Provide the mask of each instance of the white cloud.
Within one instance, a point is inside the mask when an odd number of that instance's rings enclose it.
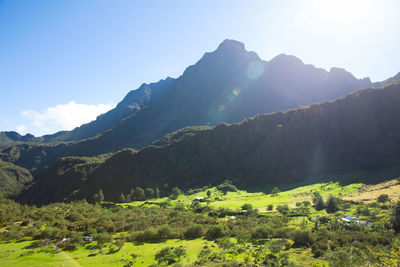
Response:
[[[22,125],[18,125],[16,128],[16,130],[19,134],[23,135],[26,134],[27,127],[26,126],[21,124]]]
[[[95,119],[99,115],[106,112],[114,107],[116,105],[108,104],[100,104],[96,105],[78,104],[72,101],[66,104],[60,104],[53,107],[49,107],[45,110],[39,112],[34,110],[24,110],[20,113],[32,123],[32,127],[27,127],[29,132],[33,133],[36,135],[40,135],[52,133],[63,130],[71,130],[85,123],[87,123]]]

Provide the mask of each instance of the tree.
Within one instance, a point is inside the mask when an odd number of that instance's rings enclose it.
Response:
[[[200,237],[203,235],[203,228],[202,226],[198,224],[195,224],[191,226],[184,232],[184,237],[187,239],[192,239]]]
[[[181,194],[181,191],[178,187],[174,187],[172,190],[170,197],[170,198],[174,200],[175,199]]]
[[[111,241],[112,237],[109,233],[103,232],[105,233],[100,233],[96,235],[94,239],[97,241],[97,248],[101,249],[100,250],[101,253],[102,249],[103,248],[105,243]]]
[[[207,197],[210,197],[211,195],[211,191],[209,189],[206,194],[207,194]]]
[[[181,247],[174,248],[172,247],[165,247],[159,251],[155,254],[155,258],[158,262],[160,264],[166,263],[166,264],[170,265],[179,261],[185,256],[186,256],[186,252],[185,248]]]
[[[125,195],[122,193],[121,194],[118,198],[118,202],[123,203],[126,201]]]
[[[267,207],[267,209],[268,211],[272,211],[273,209],[273,204],[269,204]]]
[[[281,213],[283,215],[287,215],[289,212],[289,208],[287,204],[282,204],[284,205],[278,205],[276,209],[277,209],[277,211]]]
[[[99,202],[99,195],[98,194],[94,194],[92,197],[93,204],[94,202],[95,204]]]
[[[293,246],[296,247],[310,247],[314,242],[314,241],[311,236],[309,231],[304,231],[296,230],[298,231],[294,232],[293,239],[294,242]]]
[[[151,188],[146,188],[145,192],[146,198],[153,198],[154,194],[154,190]]]
[[[320,193],[316,191],[315,193],[314,191],[313,202],[315,206],[315,209],[319,211],[320,210],[321,210],[325,208],[325,204],[323,199]]]
[[[154,191],[154,197],[156,198],[160,198],[160,192],[157,186]]]
[[[277,187],[274,187],[272,191],[271,192],[272,197],[273,196],[277,196],[280,191]]]
[[[377,201],[377,202],[382,203],[384,203],[390,201],[390,199],[388,195],[386,194],[382,194],[378,196]]]
[[[222,225],[212,225],[205,234],[207,239],[215,239],[223,237],[226,233],[225,234],[225,230]]]
[[[253,209],[252,205],[248,203],[246,203],[242,205],[241,208],[242,210],[249,211]]]
[[[102,189],[100,189],[98,195],[98,201],[100,202],[104,201],[104,195]]]
[[[118,239],[114,241],[114,245],[116,246],[118,251],[120,251],[123,246],[124,246],[125,242],[125,240],[123,239]]]
[[[338,204],[339,200],[336,197],[330,196],[327,201],[326,206],[326,211],[329,213],[333,213],[339,210]]]
[[[400,201],[398,201],[394,207],[394,208],[391,215],[391,220],[392,226],[396,233],[399,233],[400,231]]]
[[[145,191],[140,187],[137,187],[135,188],[134,199],[138,201],[142,201],[146,199]]]

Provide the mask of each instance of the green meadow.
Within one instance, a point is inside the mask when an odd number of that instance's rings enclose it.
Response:
[[[19,231],[28,232],[37,225],[39,233],[0,243],[0,266],[163,266],[175,263],[184,266],[213,266],[249,264],[279,266],[344,266],[351,263],[357,264],[361,262],[377,263],[369,251],[387,251],[397,239],[388,229],[391,209],[389,204],[359,204],[340,201],[340,198],[359,192],[362,183],[341,186],[337,181],[303,186],[275,194],[251,193],[241,190],[224,193],[215,187],[203,189],[196,193],[188,195],[182,194],[173,199],[167,197],[127,203],[105,203],[110,207],[106,208],[91,204],[53,204],[37,210],[42,219],[32,220],[25,226],[18,220],[0,229],[4,237],[19,226]],[[101,237],[101,232],[111,233],[106,241],[85,243],[78,235],[78,242],[71,248],[64,246],[59,237],[69,234],[52,234],[63,216],[76,222],[68,225],[72,228],[80,220],[91,225],[104,224],[97,231]],[[319,192],[326,204],[333,195],[340,202],[338,210],[332,213],[324,209],[318,210],[312,204],[315,192]],[[371,222],[371,226],[365,229],[356,225],[354,229],[347,229],[339,220],[346,215],[358,216]],[[341,241],[343,235],[347,238],[352,235],[360,236],[365,248],[357,252],[357,257],[349,261],[341,256],[351,256],[351,250],[347,250],[354,240],[346,239]],[[185,253],[169,262],[156,259],[156,255],[165,248],[182,248]],[[194,224],[203,229],[191,239],[187,233]],[[79,213],[83,209],[88,209],[95,218],[86,218]],[[211,229],[220,227],[221,233],[210,234]],[[278,207],[287,205],[288,212],[280,211]],[[70,217],[76,205],[78,213]],[[196,197],[204,198],[199,202],[193,201]],[[53,223],[44,223],[54,217]],[[306,234],[299,239],[296,235]],[[87,232],[97,232],[90,228]],[[376,240],[378,234],[384,236]],[[302,208],[300,213],[295,212]],[[117,243],[122,240],[121,246]],[[111,217],[116,213],[117,217]]]

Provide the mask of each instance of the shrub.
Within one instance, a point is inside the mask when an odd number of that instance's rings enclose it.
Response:
[[[273,204],[269,204],[267,207],[267,209],[268,211],[272,211],[273,209]]]
[[[248,211],[253,209],[252,205],[248,203],[246,203],[242,205],[241,208],[243,210]]]
[[[283,204],[285,205],[278,205],[276,209],[277,209],[277,211],[281,213],[283,215],[287,215],[289,212],[289,208],[287,204]]]
[[[400,231],[400,201],[398,201],[395,206],[392,212],[391,216],[391,220],[392,226],[396,233],[399,233]]]
[[[293,239],[294,243],[293,246],[296,247],[310,247],[314,242],[310,234],[310,232],[306,231],[296,231],[295,233],[294,231]]]
[[[280,191],[277,187],[274,187],[271,192],[272,197],[273,196],[277,196]]]
[[[233,185],[231,181],[227,180],[225,180],[224,183],[221,184],[217,186],[217,189],[225,193],[230,191],[232,192],[236,192],[237,190],[236,186]]]
[[[181,194],[181,190],[177,187],[174,187],[171,192],[171,194],[169,198],[173,200],[177,199],[180,194]]]
[[[197,238],[202,236],[204,232],[202,226],[198,224],[197,224],[190,226],[184,233],[184,237],[187,239],[192,239]]]
[[[312,200],[315,206],[315,208],[317,211],[321,210],[325,208],[325,204],[322,197],[319,192],[314,192],[313,199],[314,200]]]
[[[155,254],[155,258],[158,262],[160,264],[166,263],[166,264],[170,265],[174,263],[179,262],[182,258],[186,256],[186,249],[182,247],[172,248],[174,247],[165,247],[159,251]]]
[[[264,226],[260,226],[254,229],[251,235],[252,238],[255,239],[265,239],[269,238],[272,234],[273,231],[272,228],[266,225],[262,225]]]
[[[339,202],[338,198],[331,196],[328,199],[328,200],[326,204],[326,211],[329,213],[333,213],[339,210],[338,202]]]
[[[377,201],[377,202],[382,203],[389,202],[390,200],[389,196],[386,194],[382,194],[378,196]]]
[[[167,225],[163,225],[165,226],[161,226],[157,231],[157,237],[160,239],[166,239],[170,237],[172,232],[170,227]]]
[[[220,238],[224,236],[225,236],[226,232],[223,226],[221,225],[212,225],[208,230],[205,235],[207,239],[211,239],[209,240]]]

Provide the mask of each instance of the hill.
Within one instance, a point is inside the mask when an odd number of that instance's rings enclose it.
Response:
[[[361,181],[364,176],[373,180],[377,178],[375,174],[379,172],[379,177],[390,174],[399,176],[400,148],[400,124],[396,118],[400,112],[400,82],[379,89],[375,88],[362,90],[335,101],[323,103],[288,111],[256,116],[239,124],[221,124],[211,129],[185,135],[177,141],[163,147],[149,146],[137,152],[126,150],[116,153],[92,171],[84,182],[78,186],[79,190],[74,196],[80,198],[87,198],[102,188],[106,199],[116,200],[122,191],[127,194],[132,187],[158,187],[166,192],[175,186],[183,188],[197,187],[210,184],[218,184],[229,177],[236,185],[247,189],[264,187],[270,185],[287,185],[307,181],[318,181],[326,177],[346,176],[346,181]],[[42,176],[30,189],[35,191],[34,198],[28,201],[52,202],[43,191],[47,184],[58,184],[57,180],[63,177]]]
[[[11,163],[5,162],[0,160],[0,193],[6,197],[14,196],[20,193],[24,189],[26,185],[33,181],[33,178],[29,171],[21,167],[15,165]]]

